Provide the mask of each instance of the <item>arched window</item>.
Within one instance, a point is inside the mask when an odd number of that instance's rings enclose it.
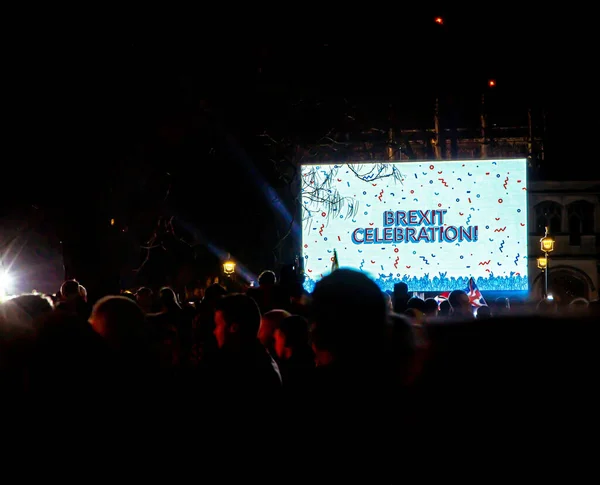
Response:
[[[535,206],[535,226],[536,234],[544,234],[545,227],[547,226],[551,234],[561,233],[562,206],[560,204],[553,201],[543,201]]]
[[[594,205],[588,201],[580,200],[572,203],[567,206],[567,211],[569,223],[569,245],[579,246],[581,243],[581,235],[594,234]]]

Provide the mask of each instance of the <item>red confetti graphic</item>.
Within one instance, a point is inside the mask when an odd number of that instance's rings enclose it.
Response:
[[[448,187],[448,185],[446,181],[445,182],[444,178],[438,178],[439,182],[440,180],[442,184],[446,187]]]
[[[396,247],[394,250],[395,253],[398,253],[399,251],[398,247],[397,249]]]
[[[487,265],[489,265],[491,261],[492,260],[487,260],[489,261],[484,261],[477,263],[482,266]]]
[[[507,190],[507,184],[509,180],[509,179],[507,176],[503,184],[505,190],[506,188]]]
[[[521,189],[526,191],[527,189],[528,188],[524,187]]]
[[[412,267],[410,266],[406,266],[407,269],[410,269]]]
[[[494,229],[494,232],[504,232],[506,230],[506,226],[502,227],[504,228],[500,228]]]
[[[372,186],[377,186],[377,184],[376,183],[372,183]]]
[[[486,175],[489,176],[490,174],[490,172],[486,172]]]
[[[384,190],[382,189],[378,197],[378,198],[381,202],[382,198],[383,194],[384,194]]]
[[[414,190],[411,190],[410,193],[413,194],[414,194]]]
[[[338,178],[337,181],[340,182],[343,180]]]
[[[484,270],[489,273],[491,273],[491,270],[489,269]]]
[[[372,222],[370,222],[369,225],[372,226],[375,224]]]
[[[321,216],[324,217],[326,217],[327,213],[326,215],[326,212],[322,212]]]
[[[308,248],[308,245],[306,244],[304,244],[304,248]]]
[[[442,171],[438,171],[438,174],[442,174],[444,172]]]
[[[371,263],[374,264],[377,262],[373,260],[372,261],[371,259]]]
[[[319,230],[319,233],[322,237],[323,233],[323,230],[325,226],[326,225],[322,224]]]
[[[520,223],[520,224],[523,228],[525,225],[524,223]]]
[[[438,203],[438,207],[441,207],[443,205],[440,203]]]
[[[518,276],[521,274],[518,272],[517,272],[514,274]]]
[[[521,180],[517,180],[517,183],[521,183]]]
[[[495,218],[496,221],[499,221],[501,219],[499,218]]]
[[[394,264],[394,266],[397,270],[398,265],[399,257],[396,257]]]
[[[312,272],[312,269],[308,269],[308,272]]]
[[[338,241],[341,241],[341,239],[339,235],[337,237]]]
[[[434,165],[431,165],[429,166],[430,170],[434,170],[435,166],[434,168]]]
[[[499,200],[498,198],[498,203],[503,203],[503,199],[501,197]]]
[[[471,199],[469,197],[468,199],[469,203],[472,203]]]
[[[460,212],[459,213],[460,216],[464,216],[464,213]]]

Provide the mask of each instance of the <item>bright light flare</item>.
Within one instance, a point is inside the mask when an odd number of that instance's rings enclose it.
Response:
[[[12,285],[13,281],[12,277],[6,272],[2,272],[4,273],[0,273],[0,295],[6,295]]]
[[[442,17],[437,17],[433,20],[439,25],[443,25],[444,23],[444,21]]]
[[[496,81],[494,79],[490,79],[488,82],[488,86],[491,87],[495,87],[496,85]]]

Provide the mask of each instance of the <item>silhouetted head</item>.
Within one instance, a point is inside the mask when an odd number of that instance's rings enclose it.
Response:
[[[262,315],[258,332],[258,340],[267,348],[272,348],[274,341],[274,332],[279,323],[284,319],[291,316],[289,312],[280,309],[276,309],[267,312]]]
[[[162,306],[168,309],[181,309],[179,302],[175,293],[171,288],[167,287],[163,287],[159,293],[159,299]]]
[[[265,270],[259,275],[258,280],[259,286],[271,286],[275,284],[276,282],[276,276],[274,272],[270,270]]]
[[[7,332],[7,335],[11,333],[13,329],[17,329],[21,326],[23,330],[29,330],[33,329],[33,321],[40,317],[52,312],[54,306],[51,300],[43,295],[35,294],[24,294],[3,302],[0,306],[0,320],[3,321],[6,328],[0,330],[0,332]]]
[[[590,302],[586,299],[581,297],[580,298],[576,298],[572,300],[569,304],[570,306],[587,307],[588,307]]]
[[[439,308],[438,306],[438,302],[433,298],[427,298],[424,302],[424,313],[428,316],[437,316]]]
[[[147,310],[152,307],[153,301],[153,293],[152,289],[146,287],[142,287],[138,289],[135,295],[137,303],[143,308]]]
[[[424,300],[418,297],[411,297],[407,302],[407,309],[415,309],[421,312],[421,313],[425,313],[425,304]]]
[[[143,312],[139,306],[131,299],[123,296],[107,296],[102,298],[94,305],[89,321],[93,329],[105,339],[111,347],[121,350],[125,350],[137,347],[145,343],[145,317]]]
[[[574,298],[569,304],[569,313],[574,314],[583,315],[587,313],[590,305],[590,303],[587,299],[583,298]]]
[[[470,302],[469,297],[465,291],[461,290],[454,290],[448,295],[448,300],[451,306],[453,315],[462,316],[472,316],[472,308]]]
[[[214,283],[207,287],[204,293],[204,300],[209,301],[215,301],[226,295],[227,295],[227,291],[224,287],[217,283]]]
[[[324,278],[317,283],[312,294],[311,313],[312,332],[311,337],[315,351],[325,351],[331,354],[334,359],[350,361],[355,360],[365,361],[365,354],[378,358],[381,354],[386,323],[387,310],[385,300],[379,287],[363,273],[348,269],[339,269]]]
[[[304,317],[297,315],[291,315],[277,322],[274,334],[274,348],[279,358],[284,358],[288,357],[297,349],[303,348],[308,346],[309,336],[309,327],[308,322]]]
[[[80,292],[79,288],[80,286],[79,282],[75,280],[67,280],[62,284],[60,289],[60,293],[63,299],[67,300],[75,298],[80,296]]]
[[[46,313],[51,312],[54,308],[54,304],[50,297],[38,294],[23,294],[9,300],[23,310],[30,318],[34,319],[39,317]]]
[[[476,318],[479,319],[486,319],[491,318],[492,314],[491,313],[491,309],[487,306],[483,306],[479,307],[476,312]]]
[[[450,313],[452,308],[449,301],[447,300],[442,300],[439,306],[439,309],[438,316],[448,316]]]
[[[394,296],[408,296],[408,286],[407,284],[403,282],[399,282],[394,285],[394,290],[393,292]]]
[[[261,316],[259,308],[255,301],[247,295],[238,293],[228,295],[217,301],[215,310],[215,327],[214,334],[219,348],[227,347],[239,349],[254,344],[257,340],[257,334],[260,326]]]

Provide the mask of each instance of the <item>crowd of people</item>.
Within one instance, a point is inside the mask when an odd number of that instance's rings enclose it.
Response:
[[[65,424],[83,411],[115,421],[180,431],[182,435],[238,452],[264,454],[306,463],[302,453],[312,450],[311,464],[344,470],[359,466],[348,462],[360,456],[363,463],[379,463],[370,476],[387,476],[401,453],[453,450],[458,440],[467,439],[469,453],[477,452],[475,443],[498,443],[517,432],[537,441],[548,436],[548,419],[551,415],[553,438],[565,422],[578,427],[596,413],[590,385],[596,374],[596,304],[580,300],[562,308],[547,299],[532,305],[513,305],[505,298],[475,312],[465,291],[453,291],[444,302],[412,296],[407,285],[398,284],[393,294],[384,293],[364,273],[340,268],[319,281],[311,295],[296,284],[281,284],[273,271],[262,272],[257,286],[235,294],[218,284],[209,285],[182,301],[171,288],[142,288],[88,302],[85,287],[75,280],[65,281],[56,297],[24,293],[0,304],[0,378],[5,402],[48,409]],[[568,414],[576,402],[577,415]]]

